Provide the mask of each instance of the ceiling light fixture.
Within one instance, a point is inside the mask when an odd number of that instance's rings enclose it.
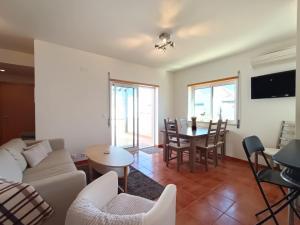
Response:
[[[156,48],[160,50],[166,51],[167,47],[170,46],[170,47],[174,47],[174,42],[170,40],[170,34],[168,33],[162,33],[159,35],[160,43],[156,44],[155,43],[155,48]]]
[[[3,69],[0,69],[0,72],[5,72],[7,70]]]

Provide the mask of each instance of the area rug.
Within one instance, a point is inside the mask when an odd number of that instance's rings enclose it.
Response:
[[[160,184],[144,174],[138,170],[131,166],[130,167],[130,173],[128,177],[128,193],[134,195],[146,198],[152,200],[159,198],[165,187],[161,185]],[[122,187],[122,180],[121,179],[119,182]]]
[[[152,200],[159,198],[165,187],[161,185],[135,168],[131,166],[130,167],[130,172],[128,176],[128,193],[134,195],[146,198]],[[88,166],[83,166],[77,169],[83,170],[86,174],[88,178],[89,176]],[[94,171],[94,178],[96,178],[102,176],[95,171]],[[119,178],[119,184],[122,188],[123,186],[123,180]]]
[[[142,151],[147,154],[153,154],[161,152],[161,149],[157,147],[153,146],[153,147],[142,148],[138,150]]]

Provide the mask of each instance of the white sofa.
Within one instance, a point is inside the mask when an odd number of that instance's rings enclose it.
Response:
[[[81,191],[76,199],[72,204],[68,211],[65,225],[83,225],[87,224],[92,225],[116,225],[120,224],[125,225],[175,225],[176,219],[176,186],[172,184],[167,185],[157,202],[139,197],[126,194],[118,194],[118,176],[116,172],[112,171],[102,176],[91,183]]]
[[[35,187],[35,188],[44,199],[47,202],[54,208],[54,214],[43,224],[48,225],[63,225],[65,220],[66,213],[69,207],[78,194],[86,185],[86,176],[84,172],[77,170],[68,152],[64,148],[64,139],[53,139],[49,141],[53,151],[40,163],[36,167],[28,168],[27,164],[22,154],[23,149],[27,146],[25,142],[20,139],[14,139],[0,146],[0,177],[10,180],[22,182],[30,184]]]

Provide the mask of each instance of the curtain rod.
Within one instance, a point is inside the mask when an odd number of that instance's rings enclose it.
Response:
[[[124,80],[114,79],[110,79],[111,83],[112,82],[123,84],[132,84],[145,86],[158,87],[159,87],[159,85],[146,83],[141,82],[137,82]]]
[[[186,85],[189,86],[187,87],[201,85],[205,84],[216,83],[224,81],[234,80],[239,78],[239,76],[231,76],[233,77],[229,77],[213,80],[207,81],[194,83]]]

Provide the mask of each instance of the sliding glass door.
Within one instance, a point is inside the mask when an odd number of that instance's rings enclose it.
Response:
[[[136,97],[137,92],[136,88],[117,85],[112,85],[111,113],[112,123],[112,143],[117,146],[128,147],[133,147],[137,145],[136,140],[136,120],[137,122]]]
[[[142,148],[154,146],[156,141],[156,99],[155,101],[156,92],[155,87],[140,86],[133,84],[122,84],[111,82],[111,116],[112,138],[112,144],[126,148],[131,148],[133,147]]]
[[[139,134],[138,132],[139,146],[140,148],[144,148],[152,146],[154,146],[155,142],[155,118],[156,120],[155,113],[155,88],[151,87],[139,87],[138,90],[139,95],[138,96],[138,107],[139,105],[138,115],[139,121],[138,126]]]

